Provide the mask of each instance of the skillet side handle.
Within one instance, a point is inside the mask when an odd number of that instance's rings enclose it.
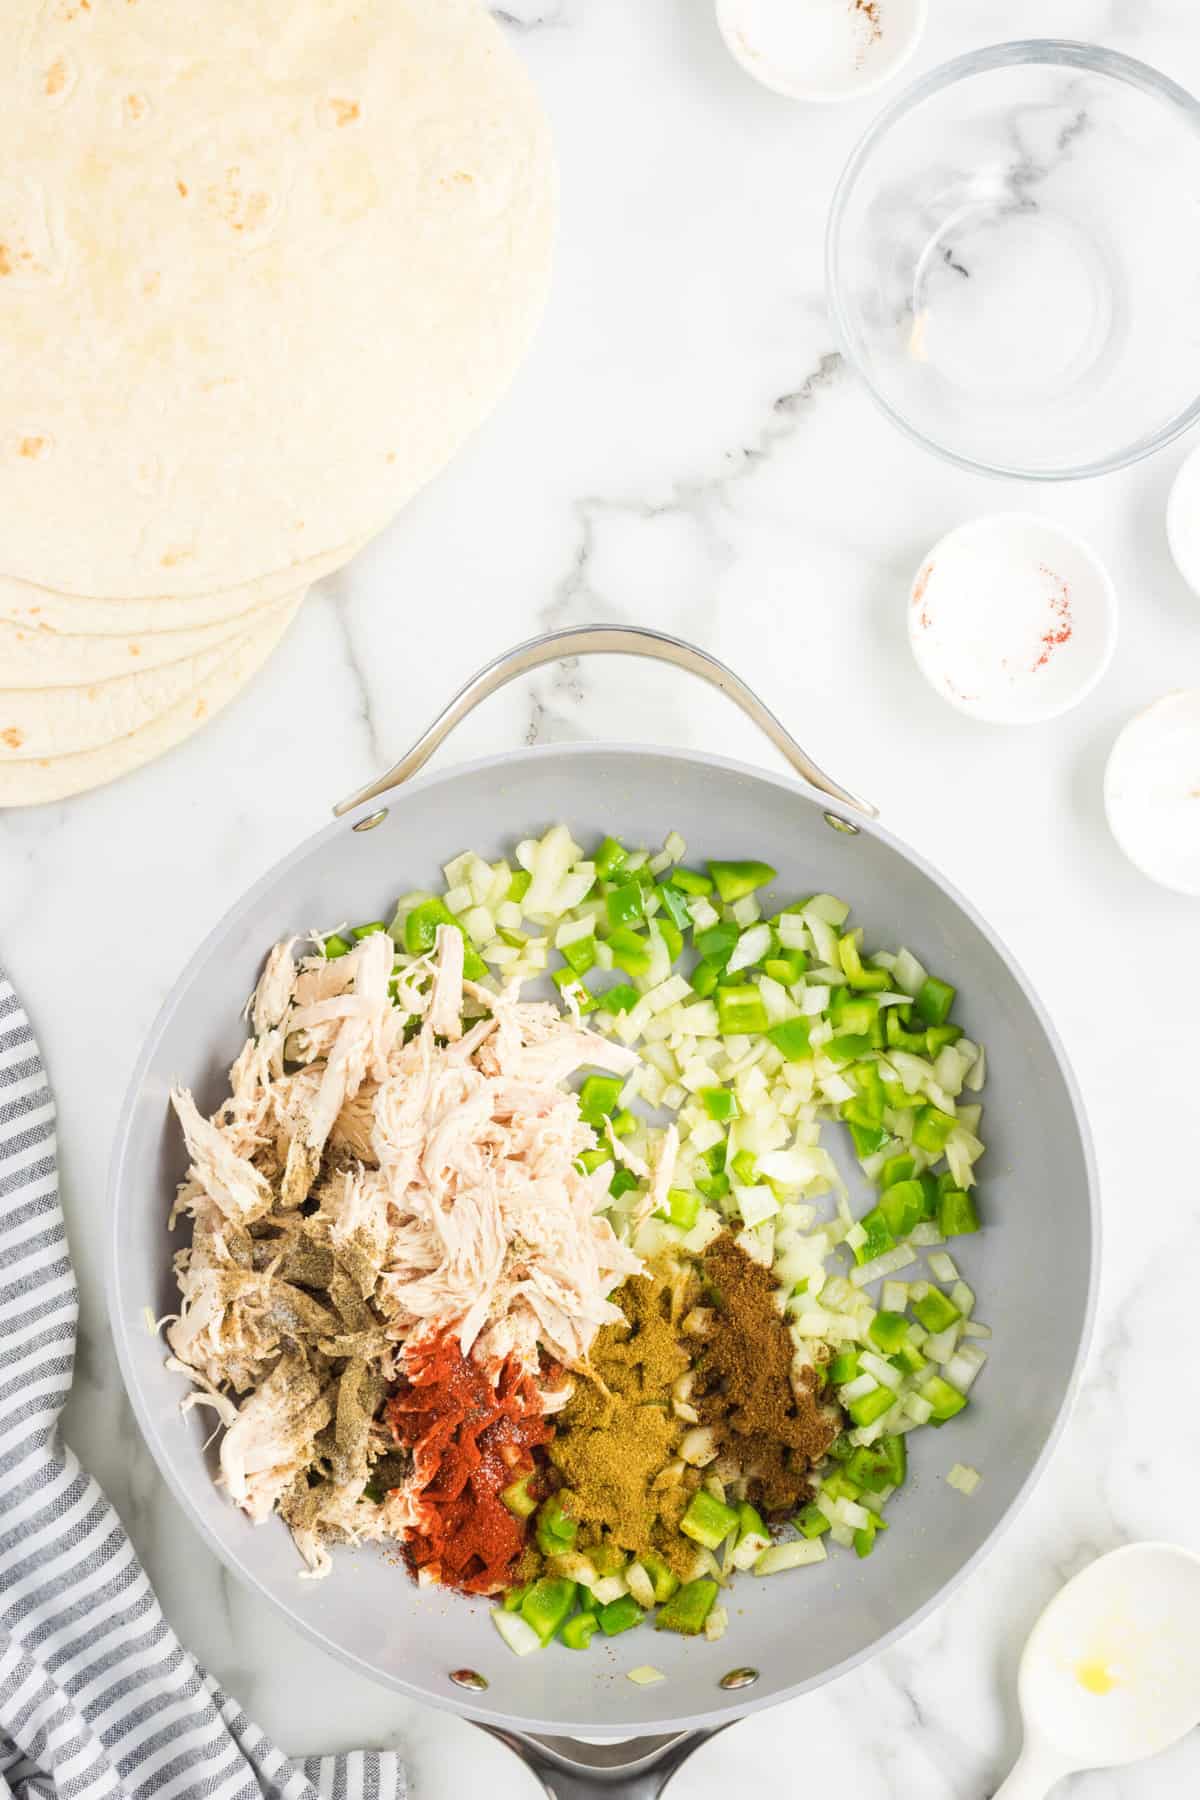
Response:
[[[569,1738],[528,1736],[484,1724],[479,1727],[511,1750],[537,1777],[550,1800],[658,1800],[682,1765],[698,1749],[728,1726],[595,1745]]]
[[[665,662],[696,676],[732,699],[765,734],[805,782],[837,802],[871,819],[877,816],[877,808],[841,787],[808,756],[772,711],[725,664],[690,642],[642,627],[598,624],[549,634],[528,641],[499,656],[478,672],[459,692],[425,732],[386,774],[333,807],[338,817],[390,792],[417,773],[456,727],[485,699],[516,679],[551,662],[592,655],[621,654]]]

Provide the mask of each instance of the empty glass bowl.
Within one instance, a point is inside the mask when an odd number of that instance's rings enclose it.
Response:
[[[828,304],[844,350],[891,419],[919,442],[960,464],[1000,474],[1050,480],[1104,473],[1160,448],[1200,417],[1200,105],[1183,88],[1144,64],[1096,46],[1047,39],[996,46],[952,61],[923,78],[882,113],[852,156],[834,196],[827,237]]]

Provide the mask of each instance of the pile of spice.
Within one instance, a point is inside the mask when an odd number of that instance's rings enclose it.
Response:
[[[695,1563],[695,1546],[677,1529],[690,1495],[678,1453],[685,1426],[674,1407],[674,1389],[690,1368],[690,1354],[680,1339],[679,1321],[690,1279],[670,1263],[659,1263],[645,1277],[630,1277],[615,1296],[625,1315],[624,1323],[604,1326],[596,1336],[589,1359],[591,1379],[578,1379],[574,1394],[557,1419],[558,1429],[548,1455],[564,1489],[559,1501],[579,1523],[578,1548],[586,1553],[603,1543],[635,1557],[657,1556],[683,1578]]]
[[[702,1260],[706,1302],[713,1308],[711,1324],[706,1332],[691,1398],[703,1422],[711,1428],[720,1456],[736,1465],[747,1485],[747,1497],[768,1516],[786,1514],[810,1497],[809,1468],[825,1456],[842,1423],[839,1409],[820,1400],[818,1370],[806,1367],[793,1379],[794,1345],[777,1303],[778,1289],[772,1273],[749,1257],[727,1233],[710,1245]]]
[[[468,1593],[494,1594],[513,1585],[526,1544],[525,1520],[511,1509],[512,1493],[534,1473],[533,1447],[546,1444],[552,1432],[534,1383],[511,1355],[494,1373],[463,1354],[458,1335],[451,1330],[407,1347],[407,1382],[389,1402],[386,1414],[399,1443],[412,1451],[413,1471],[407,1490],[414,1515],[405,1539],[405,1554],[415,1574]]]

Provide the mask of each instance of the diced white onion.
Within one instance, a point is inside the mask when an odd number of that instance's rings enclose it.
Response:
[[[982,1479],[979,1471],[970,1466],[956,1463],[945,1477],[948,1485],[967,1496],[973,1495]]]
[[[524,1656],[541,1648],[541,1641],[535,1631],[518,1612],[505,1612],[502,1608],[492,1609],[493,1623],[509,1648],[518,1656]]]
[[[851,1271],[849,1279],[857,1287],[865,1287],[878,1278],[889,1276],[917,1261],[916,1253],[906,1246],[898,1246],[871,1262],[857,1267]]]
[[[769,1575],[822,1562],[828,1558],[821,1537],[811,1539],[800,1538],[786,1543],[774,1545],[761,1553],[754,1565],[754,1574],[761,1576]]]

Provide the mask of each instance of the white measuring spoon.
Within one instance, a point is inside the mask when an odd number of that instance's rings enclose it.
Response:
[[[1099,1558],[1067,1583],[1042,1614],[1028,1640],[1020,1665],[1019,1694],[1026,1738],[1018,1763],[993,1800],[1043,1800],[1060,1779],[1073,1772],[1127,1764],[1164,1750],[1200,1723],[1200,1556],[1167,1543],[1131,1544]]]

